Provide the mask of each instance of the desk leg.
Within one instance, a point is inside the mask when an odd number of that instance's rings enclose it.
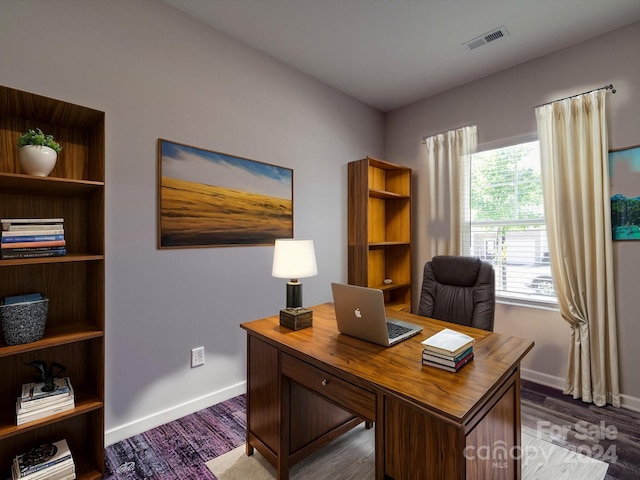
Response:
[[[290,397],[289,393],[291,380],[287,377],[281,374],[280,379],[281,384],[280,397],[281,406],[280,411],[280,416],[279,449],[276,462],[276,480],[289,480],[289,460],[290,442],[289,437],[291,416],[290,409]]]
[[[376,396],[376,405],[375,438],[375,480],[385,480],[385,453],[384,430],[384,395],[379,392]]]

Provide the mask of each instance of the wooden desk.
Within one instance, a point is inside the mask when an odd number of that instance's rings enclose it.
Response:
[[[414,480],[473,479],[520,479],[520,474],[520,361],[534,345],[531,341],[465,327],[402,312],[388,311],[390,316],[422,324],[424,329],[421,334],[390,348],[385,348],[337,333],[333,303],[313,307],[313,327],[295,331],[280,326],[278,315],[241,324],[247,333],[247,455],[252,455],[254,447],[278,470],[277,480],[288,480],[290,467],[363,421],[375,422],[376,479]],[[474,360],[455,374],[421,364],[421,341],[445,327],[467,333],[476,339]]]

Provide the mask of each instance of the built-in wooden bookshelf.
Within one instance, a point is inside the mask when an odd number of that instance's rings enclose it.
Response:
[[[67,256],[30,259],[0,260],[0,297],[40,292],[49,299],[49,309],[44,338],[34,342],[9,346],[0,334],[0,478],[10,478],[10,468],[13,457],[43,443],[66,439],[76,463],[77,479],[98,479],[104,476],[104,313],[105,195],[104,112],[0,85],[0,218],[63,218]],[[75,409],[48,418],[17,426],[15,406],[23,384],[34,380],[35,371],[24,364],[35,360],[55,361],[65,365],[75,391]],[[17,138],[29,128],[39,128],[52,136],[64,147],[53,171],[48,177],[37,177],[23,174],[18,159]]]
[[[361,160],[349,162],[348,169],[348,283],[375,288],[383,290],[386,305],[399,310],[411,311],[411,169],[373,158],[368,157]],[[384,283],[387,278],[392,283]]]

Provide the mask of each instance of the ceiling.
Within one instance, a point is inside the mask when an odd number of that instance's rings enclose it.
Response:
[[[640,0],[162,0],[168,4],[273,57],[384,112],[389,111],[640,20]],[[492,32],[502,26],[507,30],[505,35],[472,50],[465,47],[465,43]]]

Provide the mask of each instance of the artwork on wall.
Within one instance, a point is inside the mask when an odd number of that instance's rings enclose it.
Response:
[[[182,248],[263,245],[273,245],[276,238],[293,238],[293,170],[257,161],[159,139],[158,144],[158,248]]]
[[[613,235],[613,240],[640,240],[640,145],[609,151],[609,167],[611,186],[611,220]]]

